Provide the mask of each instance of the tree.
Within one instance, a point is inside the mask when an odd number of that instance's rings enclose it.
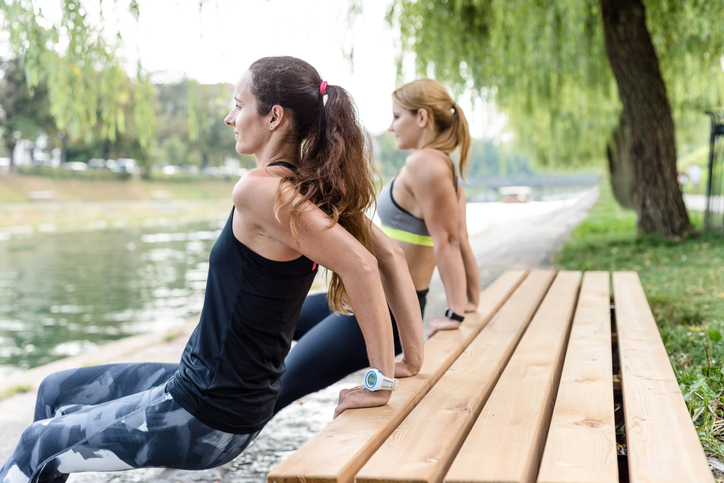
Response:
[[[9,34],[10,48],[20,60],[29,89],[42,84],[47,85],[49,106],[58,128],[66,134],[66,139],[90,141],[95,138],[114,144],[117,134],[126,131],[128,120],[125,110],[133,106],[132,121],[139,146],[145,147],[154,136],[153,111],[150,105],[152,92],[148,77],[139,66],[136,73],[135,83],[130,81],[122,66],[122,60],[115,55],[121,34],[111,35],[103,30],[103,25],[96,26],[90,25],[83,0],[64,0],[61,4],[61,20],[52,25],[41,9],[28,0],[0,0],[0,20]],[[129,8],[137,17],[138,7],[136,0],[129,0]]]
[[[235,156],[235,140],[229,136],[230,128],[224,124],[223,120],[230,110],[229,101],[233,87],[227,84],[202,85],[192,80],[184,79],[177,83],[155,86],[157,101],[155,105],[159,128],[158,141],[163,162],[182,165],[191,164],[202,167],[222,165],[225,156]],[[242,157],[242,161],[249,166],[253,165],[252,157]]]
[[[53,118],[48,109],[48,94],[46,86],[42,84],[37,85],[32,89],[28,88],[24,72],[18,59],[13,59],[2,63],[2,78],[0,78],[0,127],[2,131],[0,135],[5,146],[9,150],[10,169],[15,170],[14,150],[20,137],[35,139],[42,131],[52,137],[56,134],[56,129]]]
[[[638,230],[645,233],[653,232],[668,236],[682,235],[689,227],[689,220],[677,179],[674,125],[664,80],[660,71],[658,59],[646,23],[645,9],[641,0],[601,0],[605,42],[609,60],[616,79],[626,121],[629,125],[634,184],[633,202],[638,215]]]
[[[562,0],[552,3],[539,0],[395,0],[387,18],[401,30],[401,52],[414,52],[419,74],[432,75],[461,89],[472,86],[479,94],[494,100],[508,115],[514,130],[543,163],[556,161],[569,164],[601,158],[612,135],[619,126],[622,111],[628,136],[618,136],[624,142],[631,142],[630,153],[636,190],[632,199],[638,216],[638,232],[677,236],[683,234],[690,225],[677,183],[674,117],[681,132],[691,134],[692,111],[724,101],[724,87],[721,60],[724,55],[724,34],[718,25],[724,11],[723,2],[646,0],[650,16],[641,0]]]

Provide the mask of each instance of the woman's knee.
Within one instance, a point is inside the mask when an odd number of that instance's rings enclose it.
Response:
[[[58,373],[53,373],[44,378],[38,388],[34,417],[34,421],[37,421],[54,417],[57,401],[60,394],[60,383],[64,378]]]

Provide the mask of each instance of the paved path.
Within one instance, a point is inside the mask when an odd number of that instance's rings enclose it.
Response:
[[[554,255],[565,242],[571,230],[584,219],[598,197],[597,188],[568,201],[540,203],[516,204],[483,203],[470,205],[469,222],[472,246],[480,267],[482,287],[486,286],[505,270],[511,269],[555,266]],[[286,408],[273,419],[246,451],[227,466],[210,470],[196,472],[164,469],[146,469],[113,473],[90,473],[70,475],[68,483],[128,483],[132,482],[159,483],[191,482],[256,483],[264,482],[266,473],[273,468],[317,432],[330,422],[340,389],[359,384],[363,377],[361,370],[324,390],[309,396]],[[47,373],[65,367],[109,362],[136,361],[175,361],[179,359],[188,334],[195,321],[191,321],[182,334],[172,340],[162,334],[149,334],[114,343],[104,347],[101,354],[91,354],[65,360],[29,371],[12,381],[0,382],[0,391],[19,383],[36,384]],[[21,432],[31,420],[35,394],[31,392],[0,401],[0,461],[4,461],[10,453]],[[434,277],[426,310],[426,321],[443,313],[446,308],[445,296],[438,276]]]

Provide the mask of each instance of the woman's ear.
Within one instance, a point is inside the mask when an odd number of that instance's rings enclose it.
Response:
[[[422,108],[418,110],[416,116],[418,125],[419,127],[424,128],[428,125],[429,117],[428,111],[426,109]]]
[[[285,120],[285,115],[284,108],[279,105],[274,105],[271,109],[268,115],[268,128],[272,131],[280,127]]]

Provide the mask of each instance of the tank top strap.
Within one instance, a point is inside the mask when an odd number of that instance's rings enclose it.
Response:
[[[293,165],[292,164],[285,161],[277,161],[273,162],[266,166],[279,166],[284,167],[293,171],[296,172],[297,168]]]

